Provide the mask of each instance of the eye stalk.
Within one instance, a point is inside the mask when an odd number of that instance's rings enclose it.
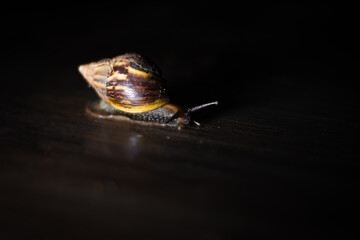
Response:
[[[209,106],[214,105],[218,105],[218,101],[214,101],[216,102],[212,102],[208,103],[193,107],[188,110],[189,114],[191,112],[194,112]],[[199,123],[194,120],[191,121],[198,126],[200,126],[200,123]]]
[[[194,112],[206,107],[207,107],[211,105],[218,105],[218,101],[216,101],[214,102],[208,103],[193,107],[189,109],[189,112]]]
[[[179,129],[183,126],[192,123],[196,124],[198,127],[201,124],[191,119],[190,115],[191,113],[199,110],[212,105],[218,105],[218,102],[216,101],[214,102],[208,103],[197,106],[190,108],[181,108],[167,121],[169,122],[173,121],[175,119],[177,120]]]

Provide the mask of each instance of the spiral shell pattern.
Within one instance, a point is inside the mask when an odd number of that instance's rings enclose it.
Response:
[[[156,66],[139,54],[125,54],[111,59],[105,59],[98,62],[83,65],[79,66],[79,70],[86,80],[96,91],[100,98],[114,106],[122,111],[132,113],[137,113],[150,111],[160,107],[169,102],[169,96],[166,87],[166,81],[162,76],[160,71]]]

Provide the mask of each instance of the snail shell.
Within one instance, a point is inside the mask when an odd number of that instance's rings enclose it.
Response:
[[[149,111],[160,107],[169,102],[169,96],[166,89],[166,82],[162,76],[160,70],[139,54],[125,54],[111,59],[105,59],[101,61],[80,66],[79,70],[88,82],[96,91],[100,97],[102,99],[122,111],[130,113],[137,113]]]
[[[200,109],[209,105],[217,104],[217,102],[202,105],[194,108],[189,109],[171,103],[167,89],[166,82],[161,73],[160,69],[149,60],[138,54],[132,53],[128,53],[111,59],[104,59],[100,61],[79,66],[79,71],[90,85],[96,92],[102,101],[92,105],[92,109],[105,115],[112,116],[121,116],[132,120],[155,123],[175,125],[179,126],[189,124],[190,122],[190,112]]]

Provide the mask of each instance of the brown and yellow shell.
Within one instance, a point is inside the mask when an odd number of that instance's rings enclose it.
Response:
[[[129,53],[110,59],[106,59],[88,64],[80,65],[79,70],[86,80],[95,90],[101,99],[124,112],[131,113],[138,113],[150,111],[158,108],[169,102],[169,96],[166,87],[166,82],[158,68],[148,60],[139,54]]]

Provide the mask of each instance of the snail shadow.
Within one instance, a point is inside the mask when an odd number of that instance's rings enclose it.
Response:
[[[230,59],[226,56],[218,58],[221,59],[229,59],[226,61],[216,61],[216,67],[209,67],[196,69],[191,77],[169,84],[170,90],[173,96],[174,101],[188,107],[218,100],[219,104],[214,111],[208,110],[196,113],[197,120],[206,121],[216,117],[216,116],[231,113],[245,107],[256,105],[268,99],[274,94],[270,69],[271,64],[265,59],[259,59],[254,56],[244,56],[240,59]],[[218,114],[213,114],[215,110]]]

